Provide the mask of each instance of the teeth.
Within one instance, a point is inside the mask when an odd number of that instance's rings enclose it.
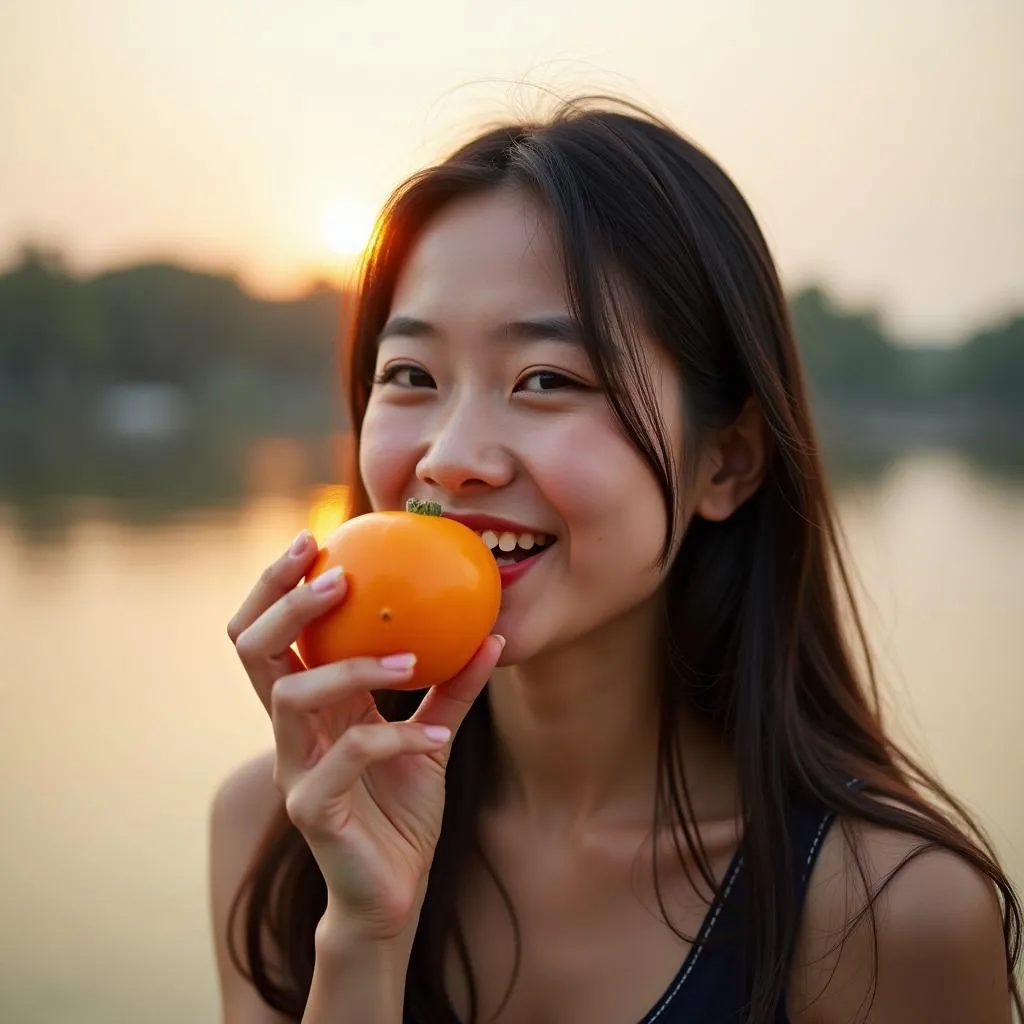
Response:
[[[525,532],[518,535],[510,531],[497,532],[492,530],[477,531],[485,545],[493,551],[499,551],[503,553],[512,553],[517,547],[525,551],[546,546],[553,539],[546,534]],[[500,565],[512,560],[497,558]]]

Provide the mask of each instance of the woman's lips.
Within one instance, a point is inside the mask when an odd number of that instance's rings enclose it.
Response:
[[[499,565],[499,573],[503,589],[509,587],[520,579],[549,552],[556,542],[552,542],[541,548],[536,553],[518,561],[503,565]]]
[[[556,541],[555,535],[511,520],[479,513],[466,513],[444,512],[446,517],[458,522],[477,533],[491,551],[497,563],[503,587],[507,587],[522,577],[544,554]]]

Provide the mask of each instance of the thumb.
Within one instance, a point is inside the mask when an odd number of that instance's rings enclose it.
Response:
[[[490,635],[483,643],[466,667],[452,679],[433,687],[428,691],[410,720],[422,724],[446,726],[455,735],[472,705],[483,689],[499,659],[505,644],[505,638],[499,635]]]

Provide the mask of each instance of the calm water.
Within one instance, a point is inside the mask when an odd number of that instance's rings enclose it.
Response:
[[[248,497],[238,505],[177,512],[173,518],[113,516],[98,505],[66,508],[58,529],[35,530],[34,513],[0,504],[0,621],[6,662],[0,677],[0,772],[5,783],[0,794],[0,1018],[7,1024],[217,1021],[218,1010],[207,916],[206,833],[210,795],[226,771],[270,744],[269,726],[224,636],[224,624],[261,569],[311,518],[297,477],[271,470],[288,462],[263,452],[247,482]],[[1024,684],[1020,647],[1024,623],[1024,483],[979,474],[952,455],[905,459],[880,478],[847,487],[841,494],[842,515],[869,604],[867,612],[896,722],[990,830],[1015,879],[1024,884],[1024,798],[1021,793]]]

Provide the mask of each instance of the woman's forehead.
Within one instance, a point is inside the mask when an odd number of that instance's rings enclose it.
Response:
[[[550,316],[567,312],[566,285],[561,246],[553,219],[540,203],[521,190],[500,189],[454,201],[434,216],[415,241],[397,277],[390,313],[431,321],[472,317],[481,320],[514,322],[528,316]]]
[[[452,201],[430,220],[414,241],[397,277],[388,314],[376,341],[397,338],[427,340],[454,337],[519,342],[566,341],[583,348],[590,348],[567,288],[565,254],[556,219],[549,209],[527,190],[503,187]],[[622,275],[601,272],[597,275],[603,287],[616,289],[616,296],[603,305],[609,342],[616,349],[629,348],[640,354],[653,344],[634,295]],[[575,253],[577,259],[596,259],[594,252]]]

